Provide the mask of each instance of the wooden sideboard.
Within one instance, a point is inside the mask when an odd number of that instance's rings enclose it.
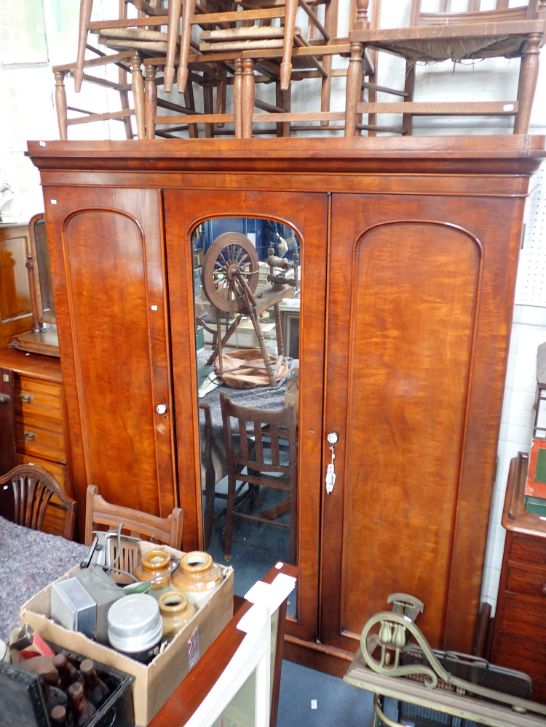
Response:
[[[0,349],[0,372],[12,381],[13,399],[11,415],[14,426],[14,438],[0,436],[0,460],[7,463],[11,461],[11,465],[32,462],[49,471],[68,494],[72,494],[65,420],[65,412],[60,361],[56,358],[7,349]],[[44,531],[56,534],[64,534],[64,512],[56,509],[54,501],[47,511],[44,523]],[[2,422],[8,429],[7,417]],[[9,447],[12,451],[6,452]]]
[[[524,496],[528,465],[528,454],[520,453],[511,462],[505,499],[502,523],[507,530],[491,648],[491,662],[525,672],[532,678],[533,687],[532,696],[534,700],[546,703],[546,521],[541,517],[526,512],[524,506]]]
[[[389,592],[408,591],[426,602],[421,625],[432,646],[470,652],[477,619],[524,205],[530,176],[545,155],[544,137],[471,137],[249,140],[202,140],[131,142],[30,142],[29,154],[41,173],[52,267],[76,499],[82,509],[87,483],[96,482],[107,500],[164,515],[177,503],[184,509],[185,549],[202,544],[202,525],[191,235],[197,225],[209,217],[266,217],[291,226],[302,239],[298,507],[298,569],[297,617],[286,626],[290,658],[343,674],[365,620],[383,607]],[[337,432],[335,488],[327,495],[323,481],[330,456],[326,435]]]
[[[7,223],[0,223],[0,348],[6,346],[14,335],[32,329],[32,313],[28,270],[26,266],[27,257],[30,253],[30,242],[27,224]]]

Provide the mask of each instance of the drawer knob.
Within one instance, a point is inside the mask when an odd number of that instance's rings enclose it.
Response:
[[[31,402],[33,398],[32,395],[25,393],[20,393],[20,398],[21,402],[25,403],[29,403]]]
[[[543,584],[541,588],[541,594],[546,597],[546,584]]]
[[[39,436],[35,433],[31,431],[25,431],[24,434],[24,438],[28,441],[33,441],[38,438],[36,437]]]
[[[6,405],[10,403],[10,396],[6,394],[0,393],[0,405]]]

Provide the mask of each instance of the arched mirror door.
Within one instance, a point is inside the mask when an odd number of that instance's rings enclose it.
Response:
[[[302,241],[291,227],[271,219],[244,217],[222,217],[204,220],[191,233],[195,322],[197,387],[199,404],[203,544],[217,562],[232,563],[236,574],[236,590],[242,594],[277,561],[297,563],[299,322],[302,275]]]
[[[322,484],[325,290],[326,286],[327,196],[320,194],[229,190],[224,187],[215,194],[208,192],[206,209],[203,204],[204,194],[201,189],[164,191],[174,404],[176,412],[177,479],[180,505],[184,511],[184,549],[206,548],[218,562],[234,566],[236,593],[241,596],[277,562],[293,562],[298,569],[297,593],[291,597],[289,632],[298,638],[317,639],[319,566]],[[202,183],[223,183],[215,177]]]

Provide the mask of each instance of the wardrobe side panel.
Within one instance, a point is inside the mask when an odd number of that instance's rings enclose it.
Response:
[[[325,502],[325,538],[339,538],[337,577],[334,573],[334,548],[325,548],[325,582],[338,593],[339,622],[325,627],[340,646],[357,637],[368,617],[385,608],[388,594],[402,590],[425,601],[425,611],[418,621],[433,645],[470,651],[477,614],[504,379],[518,237],[512,215],[517,202],[495,199],[468,201],[436,197],[375,197],[340,195],[334,199],[332,227],[336,241],[331,253],[328,358],[327,427],[342,432],[336,454],[337,481],[335,491]]]
[[[159,194],[155,191],[99,188],[54,190],[56,204],[49,204],[46,190],[47,225],[51,249],[62,365],[68,413],[69,434],[74,458],[75,493],[82,512],[87,484],[94,483],[108,501],[156,514],[167,514],[175,504],[168,344]],[[159,415],[155,409],[160,404],[166,404],[166,413]]]

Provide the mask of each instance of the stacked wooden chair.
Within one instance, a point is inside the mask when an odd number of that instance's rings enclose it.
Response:
[[[226,0],[202,2],[174,0],[131,0],[137,12],[128,17],[126,0],[120,0],[117,18],[91,20],[93,0],[81,0],[77,60],[56,68],[57,108],[61,138],[67,138],[67,127],[72,124],[119,118],[126,120],[126,137],[149,138],[187,135],[197,136],[202,126],[206,137],[224,133],[246,138],[255,133],[289,135],[293,123],[320,121],[323,129],[332,121],[343,122],[343,111],[332,114],[329,110],[333,57],[349,51],[347,40],[337,41],[337,0]],[[95,114],[67,103],[64,79],[67,74],[74,75],[74,90],[78,93],[85,81],[102,84],[121,93],[121,109],[117,112]],[[320,112],[295,114],[291,109],[291,87],[293,83],[319,77],[322,85]],[[106,65],[124,63],[118,82],[89,76],[89,66]],[[275,86],[275,102],[261,98],[255,89]],[[66,113],[72,110],[81,114],[73,121]],[[96,43],[90,45],[90,34],[97,34]],[[129,108],[128,91],[133,96],[133,108]],[[182,95],[175,98],[167,96],[175,90]],[[268,128],[259,130],[255,125],[266,123]],[[192,32],[199,40],[192,44]],[[302,23],[296,25],[297,12]]]
[[[92,20],[93,0],[81,0],[76,62],[54,67],[56,83],[56,104],[60,138],[67,138],[67,128],[72,125],[117,119],[124,120],[127,138],[145,138],[144,80],[142,73],[142,59],[160,53],[164,58],[164,72],[174,78],[181,0],[169,0],[168,4],[159,0],[131,0],[119,0],[115,17]],[[98,85],[119,92],[122,107],[117,111],[94,113],[76,104],[68,104],[64,81],[67,74],[74,76],[74,91],[79,94],[84,82]],[[118,67],[118,79],[114,80],[108,76],[108,70],[114,65]],[[88,71],[99,66],[103,69],[103,75],[91,75]],[[129,108],[129,92],[133,93],[133,107]],[[96,34],[95,42],[90,43],[90,34]],[[132,4],[133,8],[132,17],[129,16],[128,9]]]
[[[411,134],[415,116],[496,116],[513,118],[513,133],[527,132],[538,73],[538,59],[544,36],[546,0],[530,0],[513,7],[512,0],[487,1],[481,0],[436,0],[435,12],[429,10],[432,0],[411,0],[410,25],[402,28],[381,28],[381,0],[350,0],[352,12],[348,38],[338,38],[338,0],[185,0],[120,0],[116,18],[91,20],[93,0],[81,0],[77,61],[54,69],[60,134],[66,139],[68,126],[99,120],[123,120],[127,138],[233,135],[244,139],[256,134],[283,136],[319,131],[343,133],[347,136],[385,132]],[[515,97],[496,100],[416,101],[416,64],[447,60],[470,61],[492,58],[516,59],[520,69]],[[120,109],[96,114],[67,103],[63,80],[68,72],[74,76],[76,93],[87,80],[107,87],[119,93]],[[404,67],[399,84],[382,84],[378,66],[386,53],[401,57]],[[296,111],[294,102],[300,89],[312,83],[320,85],[320,106]],[[331,110],[332,82],[338,77],[345,83],[345,108]],[[118,80],[95,77],[89,71],[97,67],[117,66]],[[378,94],[394,96],[392,101],[378,101]],[[97,34],[97,45],[90,45],[89,34]],[[384,123],[386,113],[399,122]],[[348,69],[335,59],[348,58]],[[80,115],[68,117],[70,110]],[[134,102],[129,107],[129,92]]]
[[[367,0],[357,0],[357,15],[354,27],[350,34],[351,54],[348,76],[346,111],[346,136],[353,136],[359,133],[359,116],[370,118],[382,113],[402,115],[402,133],[411,134],[413,117],[418,116],[508,116],[514,118],[513,133],[527,133],[538,73],[539,52],[544,40],[546,5],[545,0],[534,0],[514,7],[506,0],[496,0],[494,8],[480,0],[467,0],[466,10],[460,10],[461,4],[448,0],[438,0],[437,12],[424,11],[424,0],[412,0],[410,26],[405,28],[372,28],[367,21]],[[465,101],[414,101],[417,62],[429,63],[447,60],[457,61],[489,59],[487,58],[520,58],[516,98],[493,101],[484,99]],[[400,100],[390,102],[362,101],[360,95],[364,59],[369,51],[393,54],[405,60],[404,80],[397,91],[383,89],[390,93],[396,93]]]
[[[322,77],[321,121],[328,121],[332,57],[341,50],[348,53],[349,44],[335,42],[337,27],[337,0],[310,3],[306,0],[241,0],[232,5],[199,5],[189,1],[182,16],[177,88],[179,92],[185,92],[189,78],[198,73],[205,74],[198,82],[203,88],[203,112],[198,114],[158,116],[153,106],[148,113],[149,138],[153,137],[153,128],[168,126],[205,124],[205,134],[224,133],[225,124],[238,138],[251,136],[252,132],[285,135],[289,132],[289,124],[299,119],[307,120],[310,114],[296,115],[290,112],[290,89],[294,81],[313,76]],[[256,89],[271,85],[275,86],[275,99],[273,103],[257,96]],[[154,81],[150,66],[161,66],[161,58],[145,59],[146,77]],[[298,9],[306,22],[305,32],[295,24]],[[231,88],[232,111],[226,112],[227,88]],[[259,123],[267,123],[269,128],[258,131],[254,126]],[[146,102],[154,103],[153,92],[146,93]],[[198,40],[195,46],[191,45],[192,29]],[[336,118],[343,121],[343,113],[337,113]]]

